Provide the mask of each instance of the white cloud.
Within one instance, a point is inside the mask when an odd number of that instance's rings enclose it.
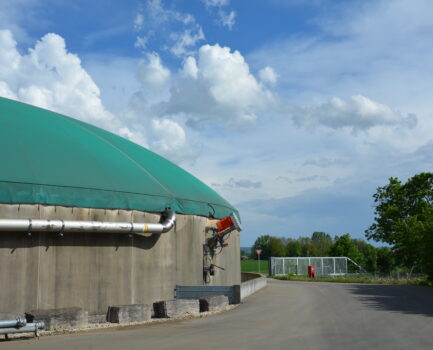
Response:
[[[183,75],[186,77],[190,77],[194,79],[196,79],[198,75],[198,69],[196,61],[194,57],[190,56],[188,57],[187,57],[184,63],[182,70]]]
[[[234,11],[233,10],[227,13],[225,11],[221,10],[219,12],[220,22],[222,25],[226,27],[230,30],[232,30],[235,24],[236,12]]]
[[[188,161],[189,163],[193,163],[201,151],[200,147],[191,147],[184,129],[180,124],[172,120],[166,119],[153,119],[151,122],[151,131],[152,135],[150,135],[152,139],[151,146],[152,149],[163,156],[173,161],[182,162]]]
[[[17,99],[16,95],[9,87],[6,82],[2,81],[0,81],[0,96],[11,99]]]
[[[259,73],[259,77],[262,82],[271,84],[272,85],[276,84],[277,81],[279,76],[272,67],[268,66],[266,66],[266,67],[260,70]]]
[[[181,126],[177,123],[171,120],[165,119],[152,119],[152,129],[154,133],[157,137],[157,139],[154,143],[161,152],[164,153],[174,152],[185,145],[186,140],[186,136],[185,132]]]
[[[203,31],[201,27],[197,25],[194,29],[188,29],[181,33],[176,32],[171,34],[171,39],[176,43],[169,49],[175,56],[180,57],[193,54],[191,48],[195,46],[197,42],[205,39]]]
[[[138,13],[135,18],[134,21],[134,29],[137,31],[141,30],[143,26],[144,19],[144,15],[142,13]]]
[[[218,20],[215,22],[223,26],[229,28],[227,29],[232,30],[235,24],[236,13],[233,9],[227,12],[223,10],[223,7],[227,6],[230,4],[230,0],[203,0],[204,3],[208,9],[217,8]]]
[[[161,0],[148,0],[145,7],[144,6],[144,11],[147,15],[141,23],[143,23],[146,18],[148,21],[155,22],[162,24],[171,21],[176,21],[180,22],[184,24],[189,24],[194,22],[195,20],[191,14],[179,12],[172,9],[165,8]]]
[[[7,30],[0,30],[0,46],[1,50],[0,61],[0,76],[4,79],[8,78],[8,76],[13,75],[18,69],[20,65],[21,57],[16,48],[17,44],[12,35],[11,31]]]
[[[183,71],[189,73],[173,82],[170,100],[160,105],[163,114],[171,115],[176,114],[186,114],[189,118],[189,125],[194,125],[194,121],[212,120],[227,126],[237,126],[254,123],[256,119],[256,113],[272,101],[272,94],[261,86],[250,72],[249,67],[241,54],[237,51],[231,52],[230,48],[217,45],[204,45],[199,50],[197,63],[191,58],[186,60]]]
[[[262,187],[262,182],[260,181],[253,181],[249,179],[236,179],[232,177],[225,183],[221,184],[219,184],[213,183],[212,185],[216,187],[234,188],[250,190],[254,189],[258,189]]]
[[[230,0],[203,0],[206,6],[211,7],[218,7],[225,6],[229,4]]]
[[[134,44],[134,47],[143,49],[147,49],[146,48],[149,38],[146,36],[138,36],[137,35],[136,40]]]
[[[0,94],[5,97],[9,97],[44,108],[75,117],[102,127],[117,133],[121,129],[127,134],[127,127],[104,107],[100,97],[100,90],[85,69],[81,66],[81,62],[77,55],[68,52],[63,38],[58,35],[51,33],[47,34],[38,41],[34,48],[29,49],[28,54],[22,55],[17,51],[16,44],[10,31],[3,29],[0,33],[0,61]]]
[[[155,47],[162,48],[170,52],[177,57],[183,57],[194,53],[194,46],[200,41],[206,39],[202,27],[196,23],[194,16],[188,13],[175,10],[173,5],[169,7],[164,6],[162,0],[148,0],[144,5],[140,7],[135,19],[134,26],[136,30],[140,33],[135,42],[135,47],[143,49],[156,43]]]
[[[346,127],[350,127],[354,130],[365,130],[380,125],[403,125],[409,127],[413,127],[417,124],[417,119],[415,115],[411,114],[404,116],[398,111],[394,110],[387,106],[371,100],[361,95],[351,96],[351,100],[347,101],[335,97],[326,102],[319,105],[301,108],[295,107],[292,112],[293,120],[297,126],[313,127],[321,125],[336,129]]]
[[[162,65],[159,55],[156,53],[147,54],[146,60],[140,61],[138,69],[138,76],[140,81],[145,85],[152,87],[160,87],[167,83],[170,77],[170,72],[167,68]]]

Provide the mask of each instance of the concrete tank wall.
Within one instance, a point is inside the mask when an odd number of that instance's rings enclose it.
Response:
[[[46,309],[78,306],[91,312],[106,312],[108,305],[120,304],[151,303],[158,300],[166,300],[174,298],[174,285],[203,285],[203,245],[210,232],[205,228],[214,225],[216,221],[203,217],[177,214],[175,228],[168,233],[147,237],[135,235],[96,233],[65,233],[62,237],[54,233],[34,233],[29,237],[26,232],[0,232],[0,311],[9,312],[22,312],[34,309]],[[158,222],[160,215],[135,211],[71,208],[55,206],[21,205],[0,204],[0,218],[14,218],[117,221]],[[213,263],[226,269],[224,271],[217,269],[216,274],[210,278],[210,285],[227,285],[240,284],[240,258],[239,231],[231,232],[228,242],[229,246],[213,258]]]

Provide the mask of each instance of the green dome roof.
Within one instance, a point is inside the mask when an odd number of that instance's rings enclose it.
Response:
[[[104,130],[63,115],[11,100],[0,97],[0,203],[35,203],[78,207],[137,210],[160,212],[169,207],[179,213],[221,218],[237,211],[213,190],[196,178],[173,163],[138,145]]]

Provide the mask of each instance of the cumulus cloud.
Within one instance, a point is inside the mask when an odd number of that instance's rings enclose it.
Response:
[[[151,122],[151,127],[152,137],[151,148],[160,154],[171,160],[180,162],[189,160],[190,162],[196,158],[200,151],[199,147],[192,148],[189,144],[185,130],[180,124],[172,120],[166,119],[153,119]]]
[[[15,99],[16,101],[17,97],[15,93],[14,93],[4,81],[0,81],[0,96],[5,97],[11,99]]]
[[[391,109],[389,106],[373,101],[366,97],[361,95],[355,95],[348,101],[335,97],[319,105],[306,107],[294,107],[292,113],[292,117],[295,124],[299,126],[310,127],[315,127],[320,125],[329,127],[335,129],[347,127],[353,128],[354,131],[362,130],[366,130],[375,126],[384,125],[390,126],[395,125],[402,125],[410,128],[415,126],[417,122],[417,118],[414,114],[410,114],[403,116],[399,111]]]
[[[249,67],[241,54],[237,51],[231,52],[229,47],[221,47],[217,45],[205,45],[200,48],[197,61],[191,57],[186,60],[183,69],[184,75],[172,83],[170,101],[159,104],[160,114],[169,115],[183,114],[188,116],[190,126],[196,126],[197,122],[205,120],[212,120],[226,126],[239,126],[254,123],[256,119],[256,113],[272,101],[272,94],[261,86],[250,72]]]
[[[190,56],[188,57],[187,57],[185,61],[182,69],[182,73],[185,77],[189,77],[195,79],[197,78],[198,74],[198,69],[196,61],[194,57]]]
[[[260,70],[259,73],[259,77],[262,82],[267,83],[272,85],[276,84],[277,81],[279,76],[278,75],[272,67],[268,66],[266,66],[266,67]]]
[[[58,35],[51,33],[47,34],[38,41],[34,48],[29,49],[27,54],[21,55],[16,48],[17,44],[9,30],[1,30],[0,35],[0,96],[12,98],[34,105],[78,118],[117,133],[121,129],[126,136],[135,137],[133,132],[129,130],[125,125],[103,106],[100,96],[100,90],[85,69],[81,66],[81,62],[77,55],[68,52],[63,38]]]
[[[160,87],[164,85],[169,80],[170,76],[170,71],[165,67],[164,67],[158,54],[156,53],[150,53],[146,55],[146,60],[140,61],[138,69],[138,75],[140,82],[150,87]]]

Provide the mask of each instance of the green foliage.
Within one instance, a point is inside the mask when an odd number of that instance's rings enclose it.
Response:
[[[326,256],[330,251],[333,245],[333,242],[332,237],[324,232],[314,232],[312,235],[311,240],[311,244],[314,257],[315,256]]]
[[[297,240],[291,240],[287,243],[286,248],[286,256],[291,257],[298,257],[302,255],[302,248],[301,243]]]
[[[416,266],[422,267],[432,280],[433,277],[433,173],[421,173],[410,178],[404,185],[396,178],[390,178],[388,185],[377,188],[377,192],[373,196],[375,204],[375,221],[365,233],[367,238],[388,243],[393,246],[393,250],[399,263],[411,269]]]
[[[262,249],[261,259],[266,260],[270,257],[273,256],[277,257],[281,256],[285,256],[285,249],[282,243],[281,239],[268,235],[258,236],[252,248],[254,254],[256,249]]]
[[[357,244],[355,244],[355,240],[351,238],[349,234],[345,234],[339,237],[337,235],[335,238],[335,242],[331,249],[331,256],[344,256],[348,257],[360,265],[365,267],[365,257],[358,248]],[[351,272],[357,271],[360,269],[353,265],[354,264],[349,264],[347,269]]]
[[[396,263],[395,262],[395,257],[393,253],[389,247],[381,247],[376,249],[377,259],[377,272],[381,273],[385,273],[389,274]]]

